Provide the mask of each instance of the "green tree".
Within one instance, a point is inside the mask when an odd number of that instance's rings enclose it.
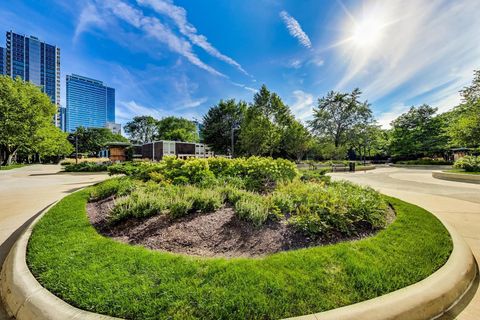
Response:
[[[157,133],[155,138],[159,140],[186,141],[189,142],[199,142],[199,137],[196,125],[191,121],[184,118],[169,116],[171,117],[166,117],[158,121],[157,126]]]
[[[241,127],[247,107],[246,103],[242,101],[237,102],[233,99],[228,100],[222,100],[216,105],[209,109],[209,110],[203,119],[203,127],[202,132],[205,143],[209,145],[214,152],[221,154],[232,154],[232,132],[233,134],[233,149],[238,152],[239,146],[238,138],[240,134]]]
[[[293,120],[291,124],[286,128],[283,141],[283,147],[289,157],[293,158],[297,161],[301,161],[308,152],[313,148],[314,140],[307,128],[303,124],[296,120]]]
[[[68,155],[72,153],[74,149],[71,143],[67,140],[68,136],[68,133],[66,133],[54,126],[47,126],[40,129],[38,134],[34,146],[34,151],[38,153],[40,157],[45,158],[43,157],[61,156]]]
[[[372,117],[372,113],[368,102],[359,102],[361,92],[358,88],[349,93],[343,93],[331,91],[326,96],[319,99],[317,107],[313,111],[313,120],[308,122],[313,132],[320,138],[326,138],[332,141],[337,148],[345,144],[351,130],[358,124],[367,124],[371,122]]]
[[[461,94],[463,103],[456,107],[447,115],[448,123],[448,128],[447,130],[451,140],[452,145],[456,146],[471,147],[476,147],[480,146],[480,70],[474,71],[474,78],[471,85],[464,88],[460,93]]]
[[[403,157],[408,156],[420,157],[421,156],[431,156],[443,152],[446,148],[448,141],[441,118],[435,116],[437,109],[424,104],[418,107],[411,107],[409,111],[401,115],[391,123],[392,127],[391,134],[391,150],[394,155]]]
[[[157,120],[151,116],[136,116],[131,121],[127,122],[124,128],[125,133],[130,137],[130,139],[136,143],[144,143],[153,141],[157,131],[158,120]]]
[[[45,128],[52,127],[52,120],[56,110],[56,106],[51,103],[50,99],[46,94],[42,93],[38,87],[30,83],[25,82],[18,77],[14,80],[5,76],[0,76],[0,148],[7,155],[2,164],[10,164],[13,158],[19,149],[26,150],[33,150],[36,139],[41,138]]]
[[[249,106],[246,112],[245,117],[240,134],[240,142],[242,150],[249,155],[267,155],[271,156],[275,153],[281,151],[282,147],[281,143],[285,134],[287,127],[292,123],[294,119],[290,112],[290,110],[276,93],[271,93],[264,84],[254,96],[253,104]]]
[[[112,142],[127,142],[129,140],[121,135],[112,133],[109,129],[105,128],[90,128],[78,127],[75,132],[70,134],[69,139],[75,147],[75,139],[78,139],[78,153],[96,154],[102,150],[107,143]]]

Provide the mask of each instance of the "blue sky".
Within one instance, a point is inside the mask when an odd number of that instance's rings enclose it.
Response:
[[[480,0],[449,1],[433,0],[346,1],[206,0],[199,1],[175,0],[80,0],[76,1],[50,0],[2,1],[0,8],[0,43],[4,46],[4,31],[13,30],[19,33],[36,36],[61,48],[62,104],[65,105],[65,75],[74,73],[98,79],[116,88],[117,122],[124,123],[136,115],[149,114],[159,118],[170,115],[201,119],[204,113],[221,99],[233,98],[251,101],[254,93],[263,83],[282,97],[299,119],[309,120],[317,99],[331,90],[350,90],[358,86],[363,92],[363,98],[369,101],[379,122],[384,126],[412,105],[428,103],[444,112],[459,102],[458,90],[471,81],[473,70],[480,68]]]

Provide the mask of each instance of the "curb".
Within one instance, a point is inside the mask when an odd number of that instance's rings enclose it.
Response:
[[[57,297],[41,286],[30,271],[26,263],[26,253],[28,242],[34,226],[55,203],[50,206],[43,210],[41,214],[31,223],[18,239],[11,249],[4,263],[0,276],[0,299],[4,304],[8,314],[18,320],[63,320],[68,319],[101,320],[108,320],[119,319],[111,317],[81,310],[70,305]]]
[[[388,165],[391,167],[400,168],[420,169],[431,170],[439,170],[452,169],[452,165],[411,165],[393,164]]]
[[[474,175],[458,173],[442,172],[432,172],[432,177],[438,179],[452,181],[467,183],[469,183],[480,184],[480,175]]]
[[[343,320],[366,319],[372,320],[391,319],[403,319],[407,320],[424,319],[436,319],[447,313],[459,303],[473,284],[477,276],[477,265],[469,247],[460,235],[448,224],[444,224],[451,235],[453,246],[453,250],[445,265],[427,278],[409,286],[376,298],[324,312],[296,317],[289,319],[306,320]],[[4,263],[0,278],[0,295],[10,316],[14,316],[18,320],[28,320],[32,319],[47,320],[81,319],[88,320],[113,320],[118,318],[107,316],[81,310],[70,305],[57,297],[41,286],[29,270],[26,261],[26,250],[33,227],[54,204],[44,210],[30,225],[19,238],[12,248]]]

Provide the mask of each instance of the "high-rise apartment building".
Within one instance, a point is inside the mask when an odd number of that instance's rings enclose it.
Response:
[[[5,48],[1,47],[0,48],[0,75],[4,75],[5,74],[6,56],[6,52]]]
[[[23,80],[28,81],[40,87],[43,92],[47,94],[55,105],[60,108],[60,48],[46,43],[33,36],[27,36],[8,31],[6,34],[6,48],[5,73],[13,78],[20,76]],[[60,109],[54,120],[56,126],[61,127],[60,118]]]
[[[66,122],[66,131],[71,132],[75,131],[77,127],[96,128],[102,128],[106,127],[107,123],[115,123],[115,89],[105,86],[102,81],[89,78],[74,74],[66,76],[66,91],[67,95]]]

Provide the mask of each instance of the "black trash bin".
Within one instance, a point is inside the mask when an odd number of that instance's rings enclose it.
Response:
[[[351,172],[355,172],[355,162],[349,162],[349,171]]]

